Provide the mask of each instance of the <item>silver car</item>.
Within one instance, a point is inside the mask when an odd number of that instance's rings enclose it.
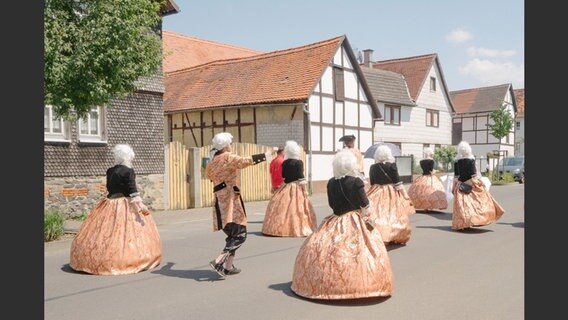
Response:
[[[512,174],[514,178],[514,180],[522,184],[525,182],[525,174],[524,163],[525,159],[524,156],[513,156],[509,157],[504,157],[499,167],[499,172],[501,176],[504,172],[508,172]]]

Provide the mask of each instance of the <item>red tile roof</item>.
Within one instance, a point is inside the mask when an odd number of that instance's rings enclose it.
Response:
[[[164,106],[165,113],[172,113],[190,110],[258,104],[307,102],[311,93],[340,46],[346,39],[345,35],[299,47],[256,55],[249,57],[215,61],[202,65],[166,74],[164,81],[165,85]]]
[[[487,87],[474,88],[450,92],[450,94],[455,110],[458,114],[463,113],[486,112],[495,110],[502,105],[508,90],[511,90],[511,84],[504,84],[500,85]]]
[[[516,116],[519,117],[524,117],[525,109],[525,90],[524,88],[522,89],[513,89],[517,106],[517,112]]]
[[[167,73],[196,66],[217,60],[245,57],[256,55],[263,52],[230,45],[201,39],[168,31],[162,31],[163,50],[164,54],[163,63],[163,67],[164,73]]]
[[[422,87],[426,80],[432,65],[437,57],[437,54],[433,53],[434,54],[429,54],[404,58],[393,59],[374,62],[372,66],[376,69],[380,69],[394,72],[402,74],[406,79],[411,98],[415,101],[417,101],[418,96]]]

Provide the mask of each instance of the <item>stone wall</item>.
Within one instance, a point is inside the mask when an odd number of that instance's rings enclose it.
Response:
[[[82,214],[90,212],[100,200],[104,198],[106,194],[106,176],[76,176],[74,177],[46,177],[44,180],[44,206],[45,210],[53,209],[60,212],[68,219],[81,216]],[[164,210],[164,174],[150,174],[146,175],[137,173],[136,177],[138,188],[145,204],[152,210]]]

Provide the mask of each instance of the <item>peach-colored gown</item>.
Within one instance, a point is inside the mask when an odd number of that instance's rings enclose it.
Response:
[[[316,214],[304,185],[301,185],[298,180],[281,185],[274,193],[267,206],[261,232],[266,235],[285,237],[305,237],[309,235],[317,229]]]
[[[389,296],[393,293],[393,277],[390,260],[386,249],[377,230],[378,229],[368,230],[360,214],[360,210],[354,210],[338,216],[333,214],[325,218],[317,230],[307,237],[301,247],[295,260],[291,290],[299,296],[312,299],[348,299]]]
[[[411,232],[410,215],[416,212],[414,207],[409,199],[405,199],[402,192],[396,190],[393,184],[373,184],[367,191],[367,195],[372,207],[372,211],[376,216],[375,224],[381,235],[383,242],[388,243],[405,244],[410,240]]]
[[[416,178],[414,182],[409,186],[408,193],[410,199],[416,209],[425,209],[430,210],[445,209],[448,207],[448,203],[444,185],[439,177],[433,174],[429,174],[425,175],[422,175]]]
[[[501,206],[486,189],[484,184],[478,177],[474,177],[464,182],[473,185],[472,193],[464,194],[459,191],[456,185],[453,192],[454,196],[453,203],[452,226],[452,230],[459,230],[472,227],[488,225],[496,221],[501,218],[505,211]]]
[[[144,215],[137,212],[134,206],[130,204],[130,197],[122,197],[111,199],[105,198],[99,202],[86,218],[72,242],[70,253],[70,267],[75,270],[97,275],[118,275],[131,274],[154,268],[161,263],[162,255],[162,246],[157,227],[152,215]]]

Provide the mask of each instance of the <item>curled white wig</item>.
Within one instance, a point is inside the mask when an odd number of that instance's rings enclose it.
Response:
[[[228,146],[232,143],[232,141],[233,137],[231,133],[227,132],[220,132],[215,135],[212,140],[213,148],[217,151],[219,151]]]
[[[434,154],[434,150],[432,148],[428,147],[426,149],[425,147],[423,154],[424,152],[424,158],[431,159],[433,158]]]
[[[292,140],[287,140],[284,149],[284,159],[300,159],[300,153],[301,149],[297,142]]]
[[[358,169],[357,160],[354,153],[348,149],[343,149],[338,151],[334,157],[332,161],[333,170],[334,178],[336,179],[340,179],[346,176],[351,176],[358,177]]]
[[[135,154],[130,146],[126,144],[118,144],[113,148],[113,152],[115,160],[115,165],[124,165],[128,167],[132,167],[132,161],[134,158]]]
[[[475,159],[474,155],[473,155],[471,146],[470,145],[467,141],[462,141],[458,144],[457,149],[456,161],[457,160],[465,158],[474,159]]]
[[[390,148],[388,146],[384,145],[380,145],[375,151],[374,155],[374,159],[376,163],[394,162],[395,160],[393,156],[392,157],[392,152]]]

